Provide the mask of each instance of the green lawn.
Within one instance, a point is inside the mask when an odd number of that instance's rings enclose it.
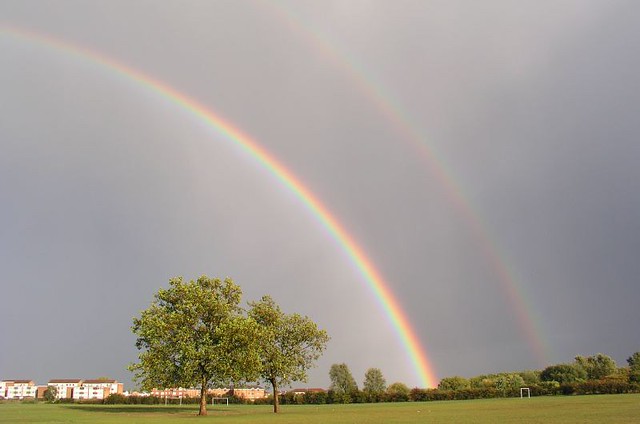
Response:
[[[460,401],[340,405],[308,405],[300,406],[284,405],[280,414],[272,414],[270,406],[253,406],[237,405],[209,407],[209,417],[197,417],[197,405],[181,406],[131,406],[67,405],[0,403],[0,423],[192,423],[196,422],[245,423],[269,423],[290,424],[297,423],[337,424],[430,423],[582,423],[640,423],[640,394],[620,395],[539,397],[528,399],[501,399]]]

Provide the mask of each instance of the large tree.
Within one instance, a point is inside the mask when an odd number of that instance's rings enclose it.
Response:
[[[243,316],[240,306],[242,291],[231,279],[223,280],[202,276],[196,281],[184,282],[181,277],[171,279],[169,289],[161,289],[156,293],[151,306],[142,312],[139,318],[134,318],[132,330],[137,336],[136,347],[140,350],[139,361],[128,368],[135,373],[135,379],[145,389],[156,387],[200,387],[201,394],[199,415],[206,415],[206,390],[215,384],[225,385],[235,381],[256,379],[260,364],[260,358],[254,341],[259,336],[259,327],[254,321]]]
[[[272,386],[274,403],[273,402],[274,413],[279,412],[279,388],[294,381],[307,381],[307,371],[320,356],[326,347],[329,337],[326,331],[320,329],[310,318],[296,314],[285,314],[270,296],[263,296],[259,301],[250,303],[249,317],[256,321],[261,329],[261,335],[258,341],[261,360],[261,377]]]

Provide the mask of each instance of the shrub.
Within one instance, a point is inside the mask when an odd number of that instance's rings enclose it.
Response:
[[[328,395],[327,392],[321,391],[319,392],[306,392],[304,395],[304,399],[305,403],[310,404],[326,404]]]
[[[128,404],[129,402],[129,398],[121,394],[113,393],[115,394],[111,394],[105,399],[104,400],[103,404]]]
[[[404,402],[409,400],[410,390],[405,384],[400,382],[397,382],[392,384],[387,388],[386,393],[386,397],[388,401],[393,402]]]

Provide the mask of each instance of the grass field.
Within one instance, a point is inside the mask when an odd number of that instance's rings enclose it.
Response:
[[[273,414],[270,406],[235,405],[210,407],[208,417],[197,417],[197,405],[181,406],[134,406],[66,405],[5,403],[0,405],[0,423],[179,423],[216,422],[229,424],[242,423],[269,423],[290,424],[297,423],[327,424],[428,423],[625,423],[640,423],[640,394],[628,395],[613,395],[560,397],[543,397],[527,399],[498,399],[463,401],[393,403],[380,404],[283,406],[280,414]]]

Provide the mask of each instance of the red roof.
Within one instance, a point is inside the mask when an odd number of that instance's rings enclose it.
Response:
[[[108,379],[94,379],[92,380],[84,380],[83,383],[88,384],[93,384],[106,383],[110,384],[117,383],[117,381],[116,380]]]

